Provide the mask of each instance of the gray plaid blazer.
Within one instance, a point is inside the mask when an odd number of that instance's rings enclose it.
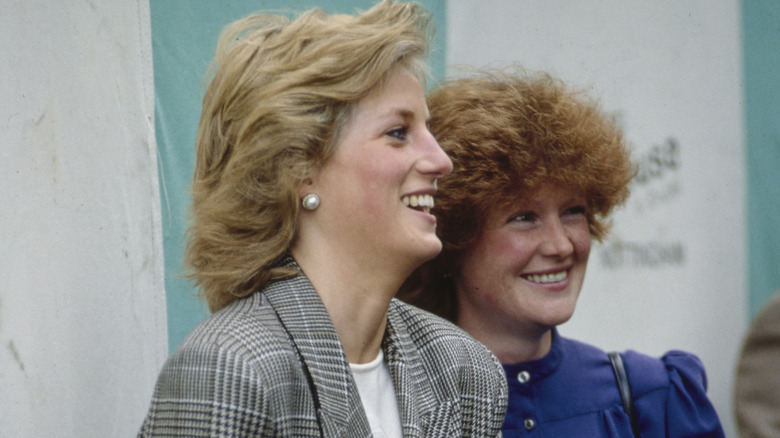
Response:
[[[324,306],[309,280],[302,275],[273,283],[260,292],[236,301],[208,318],[193,330],[166,362],[157,382],[149,411],[138,437],[184,436],[189,437],[223,436],[236,437],[371,437],[370,429],[340,341]],[[488,350],[451,323],[394,299],[388,308],[388,323],[382,346],[394,383],[405,437],[499,437],[506,409],[507,390],[502,366]]]

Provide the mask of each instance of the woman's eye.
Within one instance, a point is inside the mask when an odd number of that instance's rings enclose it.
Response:
[[[408,130],[405,126],[400,128],[396,128],[389,131],[385,134],[397,140],[404,141],[405,141],[407,136]]]
[[[512,220],[518,222],[530,222],[534,220],[534,218],[533,214],[529,213],[524,213],[526,214],[521,214],[513,217]]]
[[[565,214],[570,215],[582,215],[584,216],[586,212],[586,208],[583,206],[576,206],[578,207],[573,207],[566,210]]]
[[[587,221],[587,211],[586,207],[582,206],[576,206],[578,207],[573,207],[566,210],[563,214],[562,219],[570,221],[577,221],[575,222]]]

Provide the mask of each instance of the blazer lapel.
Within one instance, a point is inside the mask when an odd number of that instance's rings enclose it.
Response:
[[[309,376],[313,396],[318,407],[317,415],[325,437],[367,437],[371,435],[370,428],[362,404],[340,341],[330,318],[319,296],[307,278],[301,273],[295,277],[273,283],[262,292],[275,310],[297,350]],[[296,266],[295,261],[289,258],[286,262]]]
[[[398,312],[395,301],[392,301],[388,313],[388,323],[383,345],[383,349],[394,384],[405,437],[424,437],[429,429],[432,416],[438,405],[431,382],[425,370],[421,355],[412,341],[409,335],[407,326]]]

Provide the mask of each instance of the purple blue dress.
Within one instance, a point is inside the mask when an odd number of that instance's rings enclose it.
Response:
[[[552,346],[549,353],[540,359],[519,364],[504,364],[509,390],[508,412],[502,430],[503,438],[561,437],[574,438],[633,437],[629,418],[625,412],[608,356],[604,351],[590,345],[562,337],[554,329]],[[680,351],[670,351],[659,359],[632,351],[622,353],[631,388],[642,437],[725,437],[716,411],[706,394],[706,374],[702,363],[695,355]]]

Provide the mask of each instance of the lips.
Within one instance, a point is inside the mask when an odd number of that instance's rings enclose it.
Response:
[[[434,205],[434,199],[432,195],[428,194],[421,194],[419,195],[406,195],[401,198],[402,203],[407,207],[423,211],[427,213],[431,211],[430,210]]]
[[[521,277],[531,282],[538,283],[542,284],[555,283],[562,281],[566,279],[568,275],[568,270],[558,272],[545,274],[535,274],[521,275]]]

